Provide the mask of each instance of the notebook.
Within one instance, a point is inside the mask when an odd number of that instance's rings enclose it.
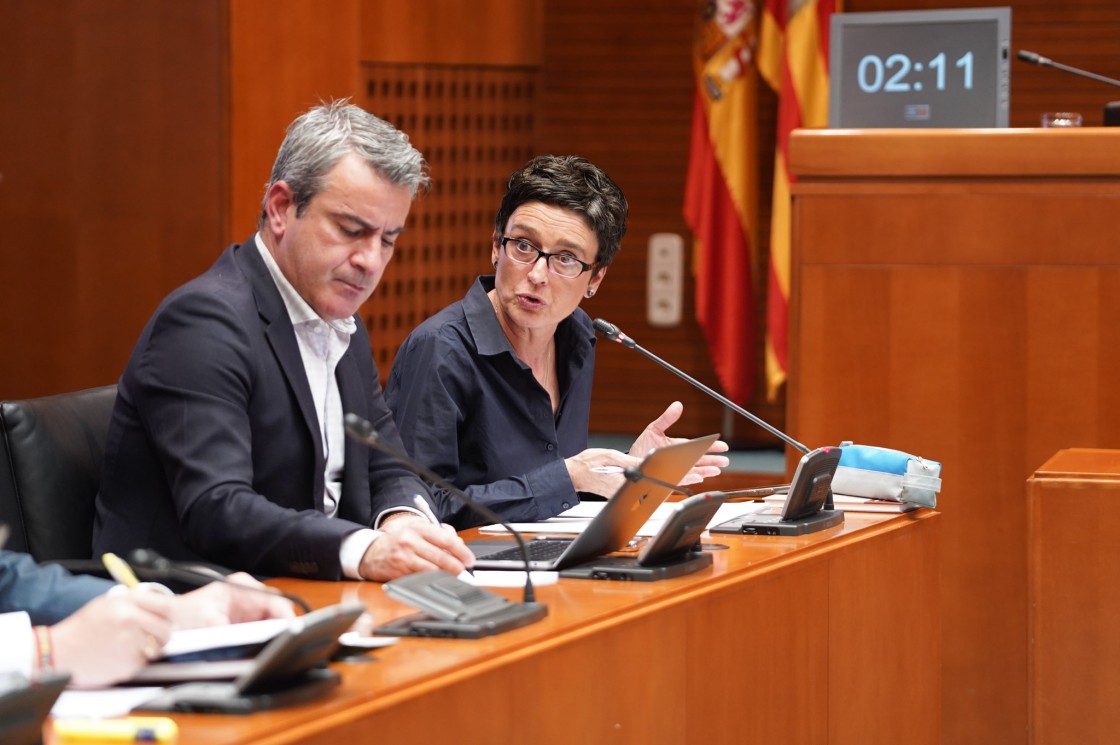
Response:
[[[712,527],[710,533],[732,533],[762,535],[800,535],[826,529],[842,523],[844,519],[842,510],[823,510],[830,492],[832,479],[840,459],[841,449],[834,447],[826,447],[814,450],[804,455],[798,464],[783,505],[769,507],[765,510],[744,515]]]
[[[622,549],[673,490],[669,485],[678,483],[716,440],[719,434],[714,434],[655,449],[646,456],[638,470],[649,479],[628,480],[576,538],[546,537],[526,542],[530,555],[530,569],[535,570],[559,570]],[[471,541],[467,545],[476,555],[474,569],[525,570],[525,564],[516,542],[511,539]]]

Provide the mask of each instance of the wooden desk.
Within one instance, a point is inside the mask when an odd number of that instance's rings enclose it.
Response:
[[[1114,741],[1120,728],[1120,713],[1115,706],[1120,697],[1120,633],[1116,630],[1120,614],[1120,479],[1120,450],[1068,449],[1057,452],[1027,480],[1029,599],[1028,677],[1030,741],[1036,745],[1056,745],[1062,743],[1100,743]]]
[[[653,583],[566,580],[538,590],[538,598],[549,605],[549,616],[538,624],[482,640],[406,639],[377,653],[375,662],[338,665],[344,681],[334,694],[308,705],[246,717],[180,715],[181,745],[416,743],[511,743],[527,732],[543,743],[685,743],[938,743],[940,696],[938,593],[939,514],[925,510],[907,515],[850,515],[843,527],[800,538],[721,536],[710,539],[730,547],[714,553],[714,566],[687,577]],[[356,597],[381,621],[413,612],[388,598],[377,583],[278,581],[274,584],[303,595],[316,607]]]

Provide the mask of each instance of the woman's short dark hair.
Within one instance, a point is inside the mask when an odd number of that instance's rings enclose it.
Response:
[[[581,157],[542,155],[534,158],[512,174],[497,214],[495,226],[497,235],[502,235],[512,214],[520,205],[536,202],[571,210],[581,215],[597,236],[598,246],[596,261],[600,268],[609,266],[619,249],[627,228],[628,203],[621,190],[603,170]]]

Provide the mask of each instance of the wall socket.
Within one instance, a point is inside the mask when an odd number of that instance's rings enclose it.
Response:
[[[684,241],[680,235],[671,233],[655,233],[649,238],[647,268],[647,321],[653,327],[668,327],[680,325],[682,312]]]

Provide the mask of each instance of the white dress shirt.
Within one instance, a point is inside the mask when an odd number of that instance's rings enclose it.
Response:
[[[0,637],[3,641],[0,645],[0,673],[17,673],[27,678],[31,677],[34,656],[36,651],[36,643],[28,613],[20,611],[5,613],[0,613]]]
[[[302,298],[284,275],[258,233],[255,237],[256,246],[281,295],[294,329],[315,406],[325,458],[324,491],[323,497],[324,511],[328,517],[334,517],[338,511],[344,462],[345,438],[342,403],[335,376],[337,363],[347,350],[356,326],[353,318],[325,321]],[[342,571],[348,578],[361,579],[359,568],[362,558],[374,540],[381,536],[381,532],[366,528],[352,533],[345,538],[340,549]]]

